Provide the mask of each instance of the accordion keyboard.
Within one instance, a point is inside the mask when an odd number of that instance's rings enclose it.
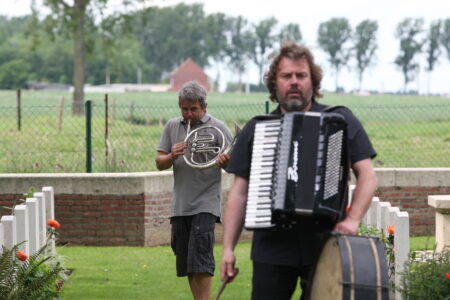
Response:
[[[281,120],[268,120],[256,123],[253,145],[252,164],[249,182],[249,187],[246,211],[245,226],[248,229],[254,229],[271,227],[272,213],[272,205],[271,196],[273,172],[275,157],[275,153],[279,137]]]

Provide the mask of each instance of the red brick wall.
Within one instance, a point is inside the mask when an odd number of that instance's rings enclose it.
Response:
[[[55,216],[62,225],[60,229],[60,242],[67,243],[74,245],[116,246],[120,245],[139,246],[144,245],[144,210],[145,206],[144,195],[95,195],[57,194],[55,197]]]
[[[88,195],[66,194],[55,194],[55,217],[62,226],[58,230],[59,235],[58,242],[63,244],[78,245],[107,246],[143,246],[145,237],[144,232],[145,228],[144,223],[145,208],[144,195]],[[0,206],[10,206],[14,205],[13,199],[17,199],[22,197],[22,195],[0,195]],[[2,210],[2,215],[10,214],[9,210]]]
[[[450,194],[450,187],[379,187],[376,194],[380,199],[380,201],[390,202],[391,206],[395,206],[399,207],[401,211],[407,211],[410,219],[410,236],[435,235],[435,213],[433,208],[428,205],[428,195],[441,195]]]
[[[43,186],[53,186],[55,193],[55,217],[61,224],[59,241],[73,245],[130,246],[151,246],[168,244],[170,240],[170,228],[169,219],[171,206],[173,182],[171,172],[112,174],[52,175],[26,174],[13,176],[9,174],[0,175],[0,215],[8,215],[12,212],[2,206],[11,207],[18,203],[14,201],[25,197],[20,192],[27,191],[31,185],[39,190]],[[429,207],[427,201],[428,195],[450,194],[450,170],[397,169],[391,170],[377,170],[380,184],[376,194],[381,200],[390,202],[392,206],[397,206],[403,211],[408,211],[410,218],[410,232],[412,236],[421,235],[434,235],[435,227],[435,217],[433,208]],[[222,183],[223,189],[222,197],[224,207],[233,178],[230,174],[224,174]],[[219,223],[217,227],[216,241],[221,242],[222,227]],[[244,230],[241,240],[250,240],[252,233]]]

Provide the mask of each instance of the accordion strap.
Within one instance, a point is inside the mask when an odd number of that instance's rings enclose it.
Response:
[[[255,119],[253,120],[260,121],[269,120],[280,119],[281,116],[279,115],[269,114],[265,114],[263,115],[258,115],[252,118]]]
[[[334,105],[336,106],[328,106],[323,109],[322,112],[332,112],[336,110],[341,108],[349,110],[348,109],[346,106],[338,105]]]

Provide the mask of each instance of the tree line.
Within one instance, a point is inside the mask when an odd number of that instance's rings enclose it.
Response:
[[[167,82],[169,73],[185,59],[189,57],[202,67],[211,66],[225,66],[236,75],[237,89],[241,88],[243,75],[252,63],[257,67],[261,76],[270,56],[283,41],[290,40],[301,43],[308,42],[303,40],[300,23],[283,24],[273,17],[256,22],[251,22],[242,16],[234,17],[222,13],[206,14],[201,4],[180,4],[168,7],[154,7],[117,13],[105,14],[108,1],[74,0],[72,7],[62,0],[50,0],[45,2],[49,12],[43,15],[35,8],[30,16],[10,18],[0,15],[0,89],[24,88],[27,82],[51,82],[71,84],[75,87],[74,104],[82,104],[84,83],[95,84],[122,82]],[[360,87],[365,70],[376,64],[378,22],[373,20],[363,20],[353,29],[347,18],[333,18],[319,24],[317,43],[324,52],[334,73],[336,90],[339,86],[338,75],[344,66],[351,67],[358,75]],[[450,62],[450,19],[433,21],[427,29],[422,18],[405,18],[393,32],[399,43],[399,51],[394,62],[404,77],[404,91],[419,70],[419,59],[425,57],[427,71],[432,73],[439,58],[445,53]],[[214,82],[221,80],[219,70]],[[146,0],[123,1],[129,3]]]

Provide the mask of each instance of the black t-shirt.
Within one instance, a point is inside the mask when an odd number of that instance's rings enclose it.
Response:
[[[266,230],[254,231],[251,255],[252,260],[268,264],[294,266],[310,265],[319,250],[320,244],[319,233],[314,229],[315,223],[311,220],[305,219],[290,228],[278,228]],[[351,165],[366,158],[372,158],[377,155],[362,125],[349,109],[340,107],[332,111],[342,115],[348,124],[347,129],[347,136],[349,148]],[[240,134],[235,146],[233,152],[227,171],[245,179],[249,180],[252,154],[254,131],[257,120],[251,119],[245,126]],[[313,102],[310,112],[321,112],[328,106]],[[271,114],[281,115],[281,111],[279,107]]]

